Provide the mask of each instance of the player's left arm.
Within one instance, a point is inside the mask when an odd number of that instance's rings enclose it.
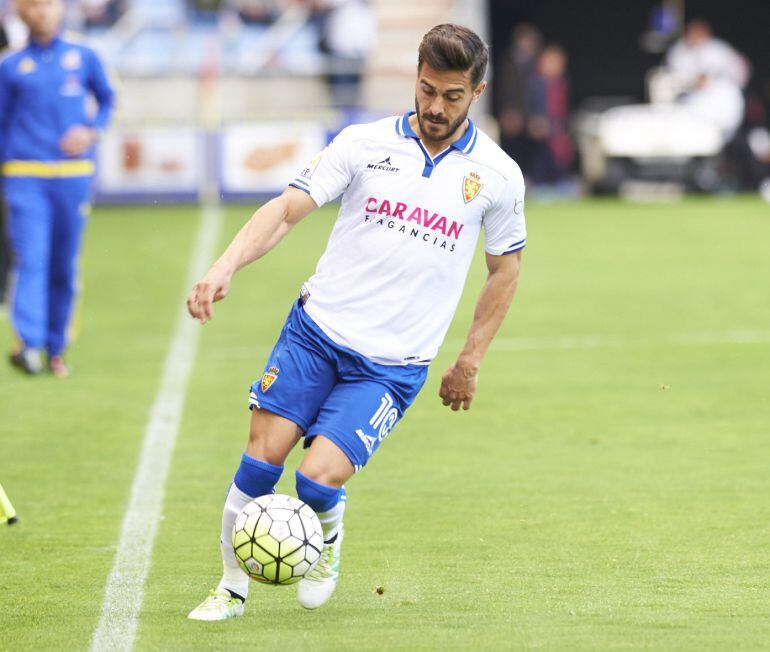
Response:
[[[115,105],[116,93],[115,88],[116,84],[114,75],[104,64],[98,55],[93,51],[89,51],[91,62],[91,73],[89,81],[89,87],[95,98],[98,105],[98,109],[93,121],[92,125],[97,132],[104,130],[107,126],[112,116]]]
[[[484,357],[507,312],[516,291],[521,263],[522,250],[504,255],[486,254],[488,275],[476,304],[473,321],[464,346],[455,363],[451,365],[443,376],[439,394],[445,406],[451,406],[453,411],[470,408],[476,389],[479,370]]]
[[[97,111],[92,123],[88,125],[80,124],[71,126],[61,139],[60,145],[63,152],[69,156],[83,156],[95,144],[99,135],[106,127],[114,110],[115,96],[114,84],[111,82],[106,70],[97,54],[91,50],[85,50],[86,55],[87,75],[86,83],[89,90],[93,95],[97,104]]]

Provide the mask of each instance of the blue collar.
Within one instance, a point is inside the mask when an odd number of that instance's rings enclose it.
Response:
[[[39,42],[34,40],[30,36],[28,43],[29,47],[35,50],[40,51],[44,51],[56,48],[62,41],[61,34],[57,34],[53,39],[46,44],[42,44]]]
[[[468,120],[468,127],[462,137],[451,144],[450,147],[455,149],[465,154],[469,154],[473,149],[477,141],[478,131],[475,125],[469,117]],[[396,132],[400,135],[418,140],[419,143],[419,137],[412,128],[409,122],[409,117],[415,113],[414,111],[408,111],[396,121]]]

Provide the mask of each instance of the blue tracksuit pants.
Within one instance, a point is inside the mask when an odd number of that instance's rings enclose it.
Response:
[[[39,349],[46,348],[50,356],[61,354],[67,343],[67,333],[77,289],[77,264],[86,218],[87,203],[90,197],[91,177],[56,178],[5,177],[5,195],[8,206],[8,222],[9,238],[14,257],[11,305],[11,319],[17,335],[26,347]]]

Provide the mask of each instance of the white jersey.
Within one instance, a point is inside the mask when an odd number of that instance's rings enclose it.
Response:
[[[407,121],[410,114],[347,128],[289,184],[306,191],[319,207],[342,194],[341,207],[325,251],[314,274],[302,288],[306,312],[331,340],[381,364],[428,364],[436,355],[456,310],[482,226],[486,252],[493,255],[511,254],[525,247],[524,184],[519,167],[488,137],[471,122],[463,137],[435,157],[431,157]]]

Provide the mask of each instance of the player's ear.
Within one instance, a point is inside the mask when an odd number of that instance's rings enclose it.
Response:
[[[482,80],[473,91],[472,102],[476,102],[480,98],[487,86],[487,80]]]

